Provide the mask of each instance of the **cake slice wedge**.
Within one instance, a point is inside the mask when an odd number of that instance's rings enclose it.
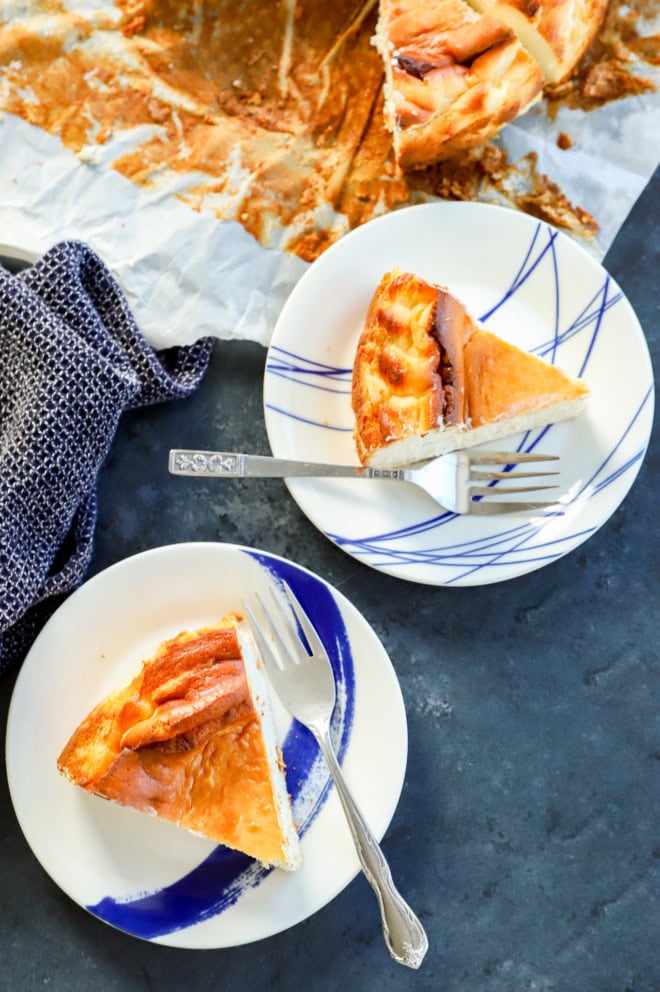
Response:
[[[482,328],[446,288],[428,282],[415,275],[395,269],[383,276],[371,302],[355,354],[352,381],[352,405],[355,419],[354,438],[361,463],[376,468],[395,468],[427,460],[447,452],[484,443],[580,415],[590,392],[585,383]]]
[[[56,762],[60,772],[73,783],[94,794],[143,813],[158,817],[246,854],[262,863],[292,870],[298,867],[302,858],[269,707],[266,684],[255,647],[237,615],[229,615],[214,626],[180,634],[162,644],[129,684],[101,700],[75,730]]]

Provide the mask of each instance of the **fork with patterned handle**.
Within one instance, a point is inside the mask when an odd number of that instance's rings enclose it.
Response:
[[[243,603],[271,683],[280,700],[292,716],[311,731],[327,764],[348,822],[365,876],[376,893],[381,913],[383,932],[388,949],[394,961],[414,969],[419,968],[428,948],[428,940],[422,925],[395,887],[390,870],[382,851],[350,793],[345,781],[330,739],[330,723],[336,700],[335,680],[329,658],[315,629],[290,588],[283,583],[288,600],[306,640],[306,648],[293,623],[276,596],[272,595],[277,621],[257,594],[252,602]]]
[[[384,480],[396,483],[410,483],[422,489],[446,510],[458,514],[496,515],[505,513],[537,511],[556,506],[554,502],[511,500],[510,495],[557,488],[544,480],[559,473],[544,471],[514,471],[514,466],[524,463],[557,461],[559,456],[529,452],[504,452],[472,449],[447,453],[434,459],[405,468],[381,469],[359,466],[318,463],[233,452],[223,452],[180,449],[172,449],[169,454],[169,472],[175,475],[211,478],[275,478],[300,477],[349,478],[367,480]],[[541,476],[545,483],[528,483]],[[500,468],[475,468],[475,466],[500,466]],[[526,480],[524,485],[518,485],[520,480]],[[499,485],[505,481],[514,485]]]

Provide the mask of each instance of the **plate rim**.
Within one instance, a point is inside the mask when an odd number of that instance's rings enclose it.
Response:
[[[63,611],[73,611],[74,617],[78,600],[89,594],[89,587],[102,585],[109,573],[116,573],[140,560],[170,553],[177,555],[191,552],[213,553],[219,555],[241,553],[257,559],[255,564],[262,567],[257,555],[290,566],[327,588],[347,624],[357,624],[360,637],[365,636],[379,651],[382,661],[386,661],[383,671],[389,682],[390,700],[398,711],[397,743],[399,758],[397,774],[392,781],[391,800],[383,817],[383,821],[374,832],[379,841],[387,832],[398,807],[405,782],[409,744],[406,709],[401,686],[393,663],[384,645],[369,622],[352,602],[343,593],[315,571],[289,558],[267,550],[248,545],[218,541],[187,541],[160,545],[146,549],[112,563],[81,583],[54,612],[37,636],[18,671],[9,702],[5,735],[5,764],[10,798],[13,810],[24,838],[36,860],[56,886],[79,907],[101,922],[121,932],[147,942],[193,950],[226,948],[257,942],[299,925],[329,904],[354,880],[361,870],[357,860],[339,872],[338,884],[326,888],[320,900],[316,900],[312,908],[304,907],[302,914],[283,923],[273,921],[272,926],[246,935],[245,939],[192,941],[185,937],[195,932],[198,922],[165,934],[149,937],[119,926],[97,914],[73,890],[76,885],[67,884],[66,872],[61,869],[53,870],[48,854],[33,844],[33,830],[26,820],[14,774],[14,728],[19,717],[20,698],[31,674],[31,659],[48,640],[50,622]],[[336,792],[333,787],[330,794],[331,802],[340,810],[338,799],[332,797]],[[352,655],[358,667],[357,651],[353,649]],[[355,723],[360,702],[356,702]],[[336,820],[335,812],[331,812],[332,822]],[[214,919],[223,919],[221,912]],[[349,739],[347,755],[352,746]],[[314,822],[309,829],[314,830]]]
[[[24,262],[30,265],[34,264],[39,258],[39,253],[35,250],[26,248],[22,246],[6,243],[0,243],[0,263],[3,258]]]

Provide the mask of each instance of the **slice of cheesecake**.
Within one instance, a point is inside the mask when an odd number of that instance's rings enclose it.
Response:
[[[166,820],[242,852],[266,864],[292,870],[300,865],[300,850],[283,772],[283,759],[275,738],[261,665],[249,634],[240,627],[240,618],[232,614],[216,625],[193,632],[185,632],[163,643],[129,684],[100,701],[76,729],[58,759],[58,770],[75,784],[105,799]]]
[[[352,404],[355,417],[354,436],[360,461],[370,467],[394,468],[426,460],[447,452],[487,442],[577,416],[583,409],[589,392],[585,383],[480,327],[463,306],[447,289],[396,269],[384,275],[371,302],[355,356],[352,383]]]

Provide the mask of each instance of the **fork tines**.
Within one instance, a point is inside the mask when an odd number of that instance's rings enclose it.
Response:
[[[512,452],[471,450],[460,453],[466,457],[468,468],[466,482],[469,492],[469,512],[484,515],[491,515],[512,512],[521,512],[548,509],[553,503],[537,501],[531,502],[505,501],[507,497],[517,494],[536,492],[559,488],[553,484],[517,484],[521,480],[541,479],[559,475],[556,471],[541,471],[533,469],[526,471],[514,470],[518,463],[550,462],[559,460],[557,455],[543,454],[532,452]],[[473,465],[502,465],[508,467],[503,471],[488,469],[475,469]],[[494,485],[502,481],[516,483],[513,485]]]
[[[498,471],[482,470],[477,469],[470,472],[470,480],[482,480],[486,481],[499,480],[506,480],[526,478],[531,478],[555,476],[560,473],[556,472],[532,471],[528,472],[506,471],[502,472]]]
[[[555,489],[557,485],[545,484],[494,486],[494,482],[504,481],[517,483],[518,480],[557,476],[559,472],[549,471],[514,471],[513,467],[519,463],[547,462],[558,460],[558,456],[526,452],[465,451],[470,465],[468,482],[471,505],[470,513],[493,514],[546,508],[552,504],[542,502],[524,503],[520,502],[512,503],[501,500],[484,500],[479,497],[505,497],[517,494]],[[488,465],[490,464],[511,466],[511,470],[500,471],[485,469],[473,469],[472,465]],[[491,483],[481,485],[473,483]]]
[[[499,501],[487,499],[480,499],[471,501],[469,513],[475,515],[482,515],[486,516],[520,512],[531,512],[551,509],[556,507],[557,503],[546,501],[527,502],[517,501]],[[496,490],[491,490],[491,492],[496,492]]]
[[[285,652],[289,657],[292,653],[291,648],[292,644],[297,649],[305,646],[302,640],[297,635],[291,617],[287,616],[282,604],[271,588],[270,595],[272,603],[279,617],[279,624],[275,621],[270,611],[258,593],[254,594],[259,604],[263,619],[277,646],[278,652]],[[322,645],[314,628],[299,604],[297,599],[286,582],[281,582],[287,599],[301,627],[308,644],[312,649],[322,649]],[[249,603],[244,602],[254,629],[258,630],[263,644],[264,636],[256,617]],[[272,647],[266,644],[266,650],[275,657],[277,664],[281,666],[281,656],[272,651]],[[286,631],[286,635],[291,639],[291,643],[287,646],[282,635],[281,630]],[[298,661],[294,653],[293,660]]]
[[[559,456],[555,455],[532,452],[511,452],[493,451],[463,450],[470,464],[516,464],[526,462],[553,461],[559,459]]]

